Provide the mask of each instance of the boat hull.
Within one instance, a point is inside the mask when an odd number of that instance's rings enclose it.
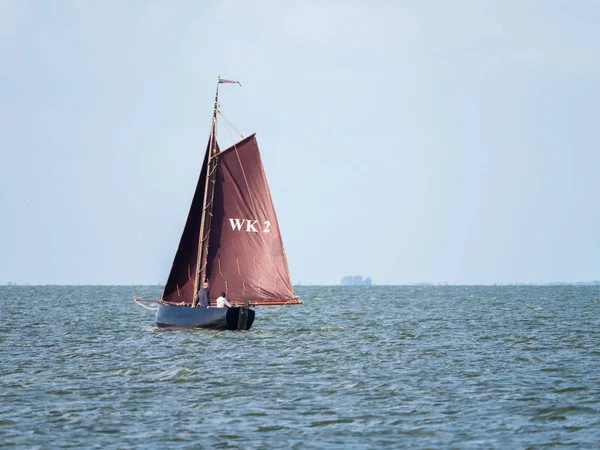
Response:
[[[198,328],[224,330],[247,330],[251,327],[255,317],[255,313],[252,309],[235,307],[227,308],[204,308],[200,307],[194,308],[183,305],[169,305],[160,303],[156,312],[156,325],[161,328],[184,329]]]

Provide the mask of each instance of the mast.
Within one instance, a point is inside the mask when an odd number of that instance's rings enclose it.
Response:
[[[208,246],[210,234],[212,211],[215,183],[217,161],[216,154],[218,154],[216,137],[217,131],[218,90],[221,80],[219,75],[216,89],[209,142],[209,153],[207,165],[207,173],[205,185],[203,206],[200,225],[200,229],[198,243],[198,255],[194,285],[194,293],[192,303],[200,288],[206,279],[207,267]]]

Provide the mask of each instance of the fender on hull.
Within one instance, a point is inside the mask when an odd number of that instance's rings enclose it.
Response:
[[[182,329],[201,328],[223,330],[227,329],[232,330],[250,330],[256,313],[251,309],[235,307],[227,308],[206,308],[198,307],[194,308],[184,305],[171,305],[160,303],[156,312],[156,323],[159,328],[178,328]]]

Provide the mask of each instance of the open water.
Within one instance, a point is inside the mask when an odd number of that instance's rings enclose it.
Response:
[[[304,305],[257,308],[257,319],[249,332],[159,331],[154,327],[153,314],[131,302],[132,295],[160,296],[160,287],[84,286],[14,287],[0,287],[0,446],[6,448],[340,448],[542,448],[551,447],[600,448],[600,287],[297,287]]]

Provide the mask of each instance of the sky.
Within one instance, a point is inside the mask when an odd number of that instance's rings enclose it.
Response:
[[[376,284],[438,283],[469,284],[600,280],[600,144],[600,3],[595,1],[358,1],[111,1],[47,1],[0,0],[0,282],[39,284],[164,284],[183,228],[209,134],[212,103],[217,76],[241,81],[242,87],[224,84],[220,90],[221,111],[246,136],[256,131],[294,284],[337,284],[346,275],[371,276]],[[226,124],[219,123],[220,147],[233,143]]]

